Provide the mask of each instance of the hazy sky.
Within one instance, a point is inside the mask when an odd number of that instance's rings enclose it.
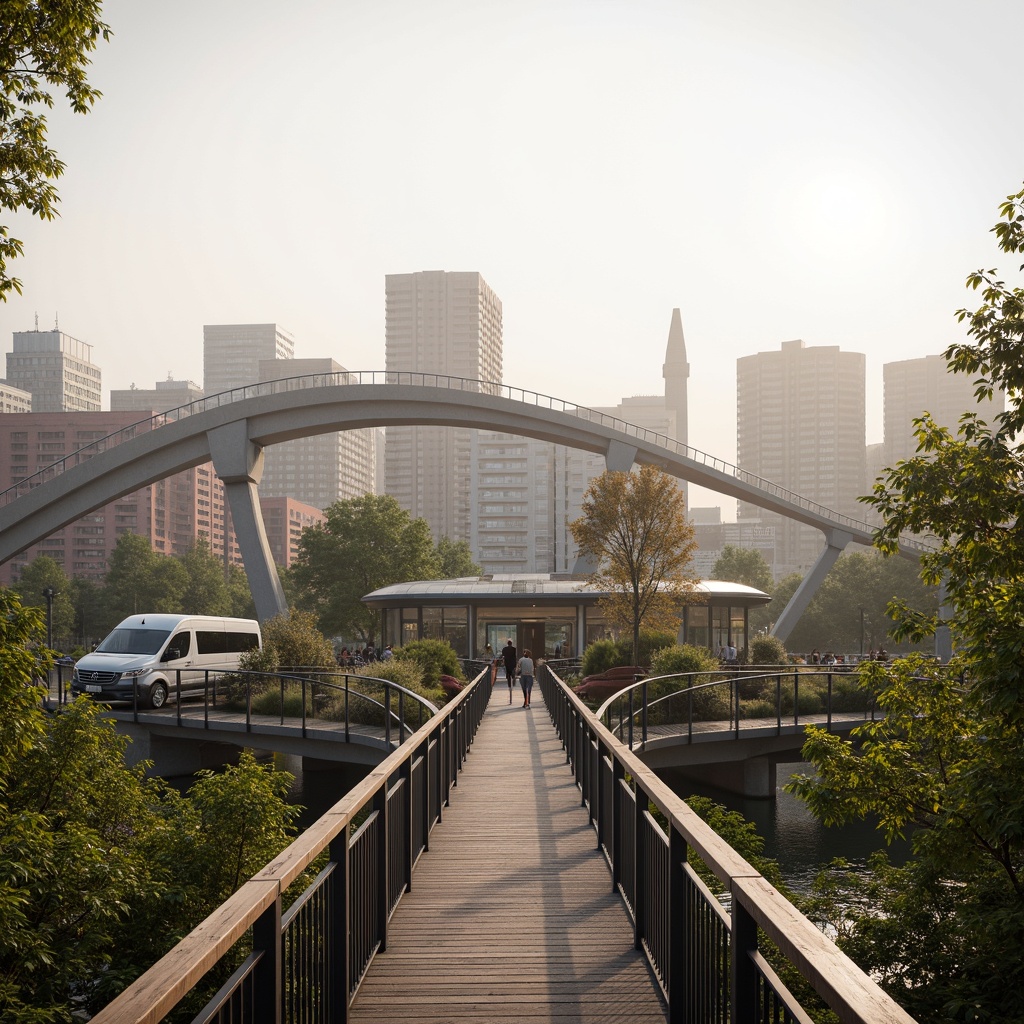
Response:
[[[297,356],[331,356],[351,370],[384,368],[384,274],[425,270],[479,270],[504,303],[504,381],[589,405],[612,405],[625,395],[658,393],[672,307],[680,307],[690,362],[690,444],[727,459],[735,458],[735,359],[793,339],[867,353],[868,442],[881,441],[882,362],[939,352],[962,334],[954,310],[978,300],[962,286],[969,270],[1000,263],[990,231],[1000,201],[1024,180],[1019,63],[1012,50],[1021,20],[1020,0],[733,0],[553,0],[174,0],[110,0],[103,6],[115,36],[95,53],[90,77],[105,95],[90,115],[51,114],[51,141],[68,165],[60,184],[62,218],[54,223],[8,218],[28,251],[14,266],[25,293],[0,306],[0,346],[9,352],[12,331],[58,326],[92,346],[106,390],[173,377],[202,383],[202,324],[275,321],[294,333]]]

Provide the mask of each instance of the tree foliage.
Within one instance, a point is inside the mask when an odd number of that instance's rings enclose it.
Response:
[[[656,467],[644,464],[634,473],[606,472],[592,482],[583,499],[582,516],[569,525],[581,554],[596,559],[599,568],[590,576],[591,584],[609,595],[600,604],[611,624],[631,631],[634,651],[640,649],[640,629],[677,630],[681,615],[681,606],[698,581],[690,567],[696,545],[693,528],[686,516],[684,495],[674,479]]]
[[[439,578],[439,568],[436,550],[426,520],[412,518],[392,496],[367,494],[361,497],[335,502],[326,509],[324,522],[303,531],[299,544],[299,552],[291,572],[305,608],[316,612],[321,630],[328,635],[356,636],[364,641],[374,639],[380,617],[361,602],[363,596],[377,589],[399,582]]]
[[[45,221],[57,217],[59,198],[55,184],[66,166],[48,145],[46,111],[54,106],[54,90],[62,90],[72,111],[85,115],[101,94],[86,79],[90,53],[100,40],[110,38],[109,27],[100,20],[101,0],[66,0],[60,3],[39,3],[13,0],[4,4],[0,51],[0,209],[11,212],[25,210]],[[6,300],[11,291],[21,292],[21,282],[8,274],[7,263],[23,253],[23,242],[10,236],[8,227],[0,224],[0,299]]]
[[[72,585],[61,565],[49,556],[40,555],[27,565],[11,589],[18,593],[24,606],[38,608],[45,614],[47,603],[43,591],[48,587],[55,591],[52,603],[52,632],[55,643],[59,643],[62,638],[74,636],[75,616],[74,595]]]
[[[93,702],[83,697],[56,714],[46,713],[33,680],[46,665],[41,618],[37,609],[24,609],[14,592],[0,588],[0,921],[0,1019],[11,1024],[38,1024],[88,1018],[218,906],[240,882],[257,871],[289,842],[296,812],[283,798],[291,778],[244,755],[238,766],[215,774],[204,773],[184,798],[146,773],[149,764],[125,765],[126,740]]]
[[[894,553],[904,532],[932,537],[935,547],[921,558],[921,578],[929,585],[945,584],[946,615],[893,601],[894,637],[919,643],[947,622],[956,652],[952,665],[939,668],[914,658],[889,666],[865,665],[863,679],[887,717],[856,730],[861,752],[818,731],[811,735],[804,751],[818,775],[793,784],[822,820],[837,822],[872,815],[888,836],[910,834],[913,857],[903,868],[878,859],[845,911],[828,898],[844,888],[842,868],[824,881],[821,902],[841,924],[840,940],[862,966],[877,973],[891,993],[919,1018],[1006,1024],[1024,1019],[1024,736],[1024,533],[1024,467],[1018,439],[1024,424],[1020,402],[1024,375],[1024,291],[1008,287],[992,270],[972,273],[967,285],[984,293],[979,309],[958,313],[973,341],[951,345],[945,356],[952,371],[977,374],[977,395],[987,398],[997,386],[1007,391],[1009,406],[990,426],[973,413],[963,416],[956,434],[923,415],[915,422],[919,454],[887,470],[868,500],[884,517],[875,542],[884,553]],[[995,233],[1006,253],[1020,253],[1024,239],[1024,194],[1007,197]]]
[[[473,561],[471,550],[467,541],[453,541],[447,537],[441,537],[436,544],[437,569],[438,579],[452,579],[480,575],[482,571],[481,567]]]
[[[711,578],[717,580],[728,581],[750,586],[769,594],[773,588],[773,578],[771,569],[761,552],[755,549],[726,545],[722,550],[714,565]]]

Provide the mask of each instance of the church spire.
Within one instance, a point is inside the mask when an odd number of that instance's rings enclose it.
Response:
[[[663,373],[665,384],[665,407],[675,415],[675,438],[684,444],[688,444],[687,415],[687,382],[689,375],[689,365],[687,361],[685,342],[679,308],[674,308],[672,314]]]

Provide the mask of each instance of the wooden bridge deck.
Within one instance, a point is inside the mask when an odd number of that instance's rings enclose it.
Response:
[[[391,921],[387,951],[377,955],[354,1001],[349,1018],[355,1024],[473,1024],[479,1022],[665,1022],[665,1004],[643,956],[633,948],[632,925],[618,895],[612,892],[610,876],[537,686],[530,709],[525,709],[517,686],[509,704],[507,688],[500,678],[450,802],[412,876],[412,889],[403,897]]]

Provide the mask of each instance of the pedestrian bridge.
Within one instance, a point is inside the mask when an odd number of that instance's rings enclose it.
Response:
[[[253,385],[209,397],[133,425],[77,451],[0,493],[0,562],[120,496],[210,460],[223,483],[258,614],[262,621],[288,610],[265,533],[258,497],[265,447],[301,437],[363,427],[432,424],[506,432],[603,454],[610,470],[627,470],[635,463],[652,463],[679,478],[814,527],[823,533],[826,543],[817,564],[777,621],[774,632],[784,639],[823,577],[848,543],[872,544],[872,527],[666,436],[558,398],[500,384],[434,374],[348,371],[310,375]],[[909,536],[903,545],[908,556],[916,557],[923,547]]]
[[[159,962],[94,1018],[94,1024],[157,1024],[214,972],[209,1004],[197,1020],[299,1024],[307,1021],[421,1024],[533,1021],[808,1022],[806,1009],[820,1000],[848,1024],[913,1024],[910,1017],[678,798],[544,666],[531,709],[478,678]],[[287,905],[283,894],[325,850],[329,861],[300,897]],[[791,967],[804,979],[799,988],[786,988],[778,973]],[[712,872],[710,888],[698,872],[698,858]]]

